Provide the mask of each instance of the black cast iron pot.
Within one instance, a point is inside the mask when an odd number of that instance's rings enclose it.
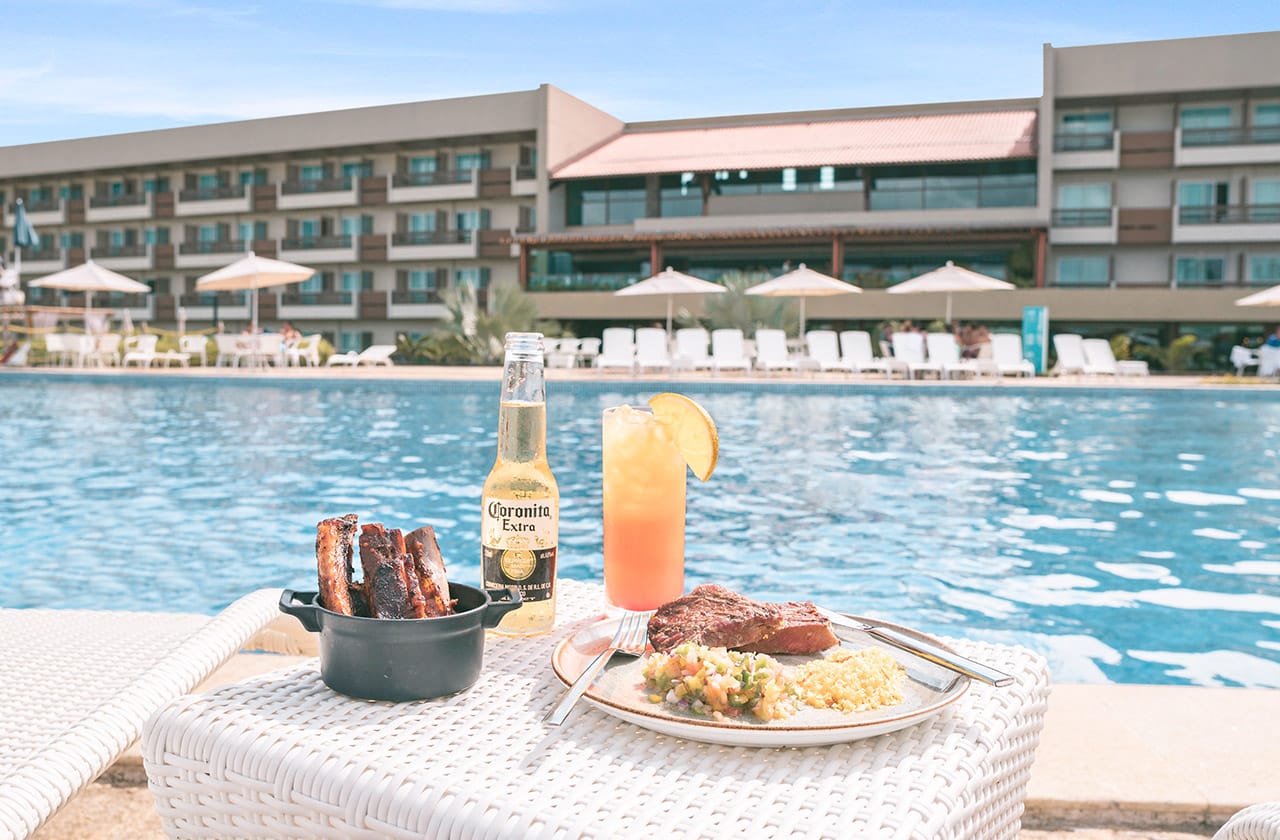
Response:
[[[404,701],[436,698],[462,691],[475,683],[481,673],[485,628],[495,627],[504,615],[522,605],[520,595],[516,589],[485,590],[449,582],[450,597],[457,599],[455,615],[432,618],[392,620],[346,616],[331,611],[318,604],[318,593],[284,590],[279,601],[280,610],[297,618],[308,631],[320,633],[319,648],[322,680],[333,690],[352,697],[375,700]]]

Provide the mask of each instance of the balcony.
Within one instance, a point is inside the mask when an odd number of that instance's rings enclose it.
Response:
[[[111,195],[106,194],[91,196],[85,212],[85,221],[90,222],[105,222],[150,219],[153,214],[153,193],[130,193],[129,194]]]
[[[512,195],[535,195],[537,190],[537,176],[536,167],[532,166],[520,165],[513,168],[513,176],[511,190]]]
[[[358,180],[351,177],[295,180],[282,182],[279,187],[275,208],[280,210],[343,206],[355,206],[359,205]]]
[[[238,239],[233,240],[180,242],[174,264],[178,268],[196,268],[219,267],[230,263],[247,252],[251,243]]]
[[[480,180],[477,176],[478,170],[445,170],[432,172],[397,173],[393,176],[387,197],[389,203],[429,201],[478,198]]]
[[[458,259],[476,258],[478,254],[478,239],[471,230],[440,230],[432,231],[398,232],[393,234],[388,252],[388,260]]]
[[[21,274],[26,275],[43,275],[60,271],[67,267],[65,252],[59,248],[52,248],[48,249],[22,249],[22,255]]]
[[[1116,208],[1102,208],[1056,209],[1052,212],[1049,238],[1050,244],[1116,244],[1118,237],[1118,214]]]
[[[1172,242],[1179,243],[1275,242],[1280,239],[1280,204],[1219,206],[1175,206],[1173,213]]]
[[[288,237],[281,240],[278,259],[304,263],[329,263],[356,262],[358,258],[354,236],[344,234],[325,236],[302,236]]]
[[[1054,135],[1053,168],[1058,170],[1081,169],[1113,169],[1119,166],[1120,158],[1120,131],[1096,133],[1063,133]]]
[[[244,292],[223,292],[211,293],[191,292],[179,296],[176,304],[184,309],[188,322],[203,321],[249,320],[251,315],[248,294]]]
[[[155,320],[155,295],[148,293],[139,294],[99,293],[94,296],[93,301],[95,308],[104,308],[114,310],[118,318],[126,309],[134,322]]]
[[[295,288],[280,294],[277,315],[281,320],[311,320],[322,319],[354,320],[358,318],[357,295],[349,291],[307,292]]]
[[[611,292],[628,286],[643,278],[637,273],[617,272],[619,273],[576,273],[554,274],[530,274],[527,289],[532,292],[593,292],[606,291]]]
[[[65,199],[50,199],[24,200],[24,206],[28,219],[33,226],[57,225],[66,224],[66,216]],[[11,231],[14,225],[16,209],[16,203],[10,203],[4,209],[4,226]]]
[[[250,190],[244,185],[226,185],[222,186],[184,189],[178,193],[174,211],[175,215],[179,217],[202,215],[245,213],[252,212],[252,198]]]
[[[1280,163],[1280,126],[1251,126],[1213,129],[1176,129],[1175,166],[1186,166],[1261,163]]]
[[[387,319],[440,319],[449,317],[447,307],[443,304],[440,292],[434,289],[420,289],[416,290],[395,290],[387,292],[388,298]]]
[[[152,268],[152,246],[144,244],[130,244],[128,245],[110,245],[93,247],[90,252],[91,259],[107,268],[115,270],[138,270]]]

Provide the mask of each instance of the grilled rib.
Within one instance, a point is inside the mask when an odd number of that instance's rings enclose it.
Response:
[[[424,526],[406,535],[405,540],[412,563],[412,569],[425,602],[426,616],[440,616],[453,614],[455,601],[451,600],[444,562],[432,526]]]
[[[321,605],[332,611],[344,615],[354,615],[350,591],[353,567],[353,546],[357,524],[357,515],[349,514],[341,517],[325,519],[318,523],[315,547],[317,560],[318,581]]]

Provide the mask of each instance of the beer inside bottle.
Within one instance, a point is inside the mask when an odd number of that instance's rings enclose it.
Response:
[[[481,558],[482,580],[484,588],[515,587],[520,590],[525,605],[505,616],[495,632],[511,635],[526,635],[550,631],[554,623],[559,501],[558,489],[546,458],[546,412],[541,333],[507,333],[505,344],[505,359],[498,423],[498,441],[496,462],[483,487],[481,519]]]

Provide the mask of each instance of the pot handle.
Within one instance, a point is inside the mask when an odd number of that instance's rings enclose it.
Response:
[[[488,628],[494,628],[506,614],[522,606],[522,597],[518,589],[510,587],[500,589],[484,590],[491,600],[485,610],[482,620],[482,626]]]
[[[282,612],[293,616],[298,619],[305,629],[310,632],[320,632],[320,626],[315,601],[317,593],[298,593],[290,589],[284,589],[281,594],[279,602],[279,608]],[[295,603],[295,599],[301,594],[303,603]]]

